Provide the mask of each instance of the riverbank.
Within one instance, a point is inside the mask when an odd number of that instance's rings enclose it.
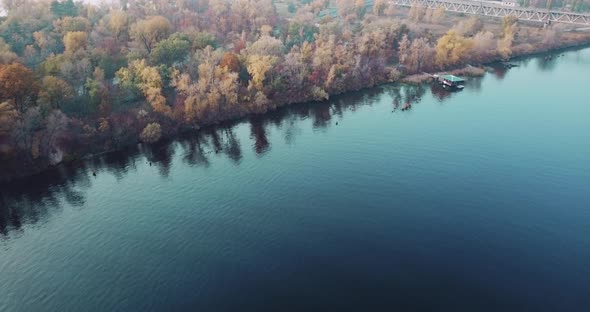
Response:
[[[61,164],[90,158],[105,154],[114,152],[126,146],[130,146],[141,143],[138,137],[135,141],[117,148],[105,150],[100,149],[96,150],[96,146],[88,146],[72,153],[58,162],[52,163],[48,160],[36,161],[32,161],[25,165],[18,158],[8,159],[3,159],[2,166],[0,169],[0,183],[7,183],[15,180],[27,178],[38,174],[51,167]],[[460,76],[479,77],[485,75],[485,68],[486,64],[502,61],[499,57],[480,65],[467,65],[459,68],[455,67],[445,71],[425,73],[410,74],[404,77],[398,77],[394,80],[390,79],[384,79],[373,84],[364,86],[356,90],[349,90],[342,92],[331,93],[330,96],[345,94],[346,92],[357,91],[361,89],[371,88],[386,83],[403,83],[422,84],[430,81],[432,74],[439,73],[449,73]],[[573,49],[582,49],[590,46],[590,39],[578,42],[570,42],[563,46],[547,47],[539,47],[538,49],[522,48],[515,52],[511,59],[519,59],[531,57]],[[177,127],[172,130],[170,129],[163,134],[161,140],[170,140],[184,133],[191,133],[198,130],[181,127]],[[295,100],[278,103],[260,113],[265,113],[286,105],[295,105],[307,102],[315,101],[309,97],[303,100]],[[202,124],[200,128],[206,128],[221,123],[234,120],[239,120],[249,115],[245,114],[240,114],[229,118],[221,119],[214,122]],[[0,147],[6,148],[6,143],[3,145],[0,141]]]
[[[0,311],[309,311],[322,310],[365,311],[579,311],[590,304],[587,285],[590,280],[589,189],[590,130],[587,79],[590,68],[590,48],[545,62],[543,58],[532,59],[504,75],[503,70],[468,82],[464,92],[438,95],[436,87],[394,84],[333,97],[331,101],[287,106],[266,114],[201,130],[165,144],[143,145],[53,169],[30,179],[0,186]],[[413,107],[406,111],[393,108],[411,98]]]
[[[412,74],[401,79],[402,83],[418,84],[429,83],[432,79],[433,75],[450,74],[457,76],[472,77],[481,77],[485,75],[491,65],[493,66],[502,62],[509,62],[536,56],[541,56],[545,54],[557,54],[571,50],[582,49],[590,47],[590,41],[585,41],[555,48],[540,49],[533,52],[523,52],[514,56],[507,60],[500,58],[478,65],[468,65],[459,68],[436,72]]]
[[[590,129],[586,79],[590,70],[590,48],[549,61],[556,66],[544,66],[544,58],[532,59],[506,75],[499,72],[467,83],[465,92],[449,94],[442,100],[429,86],[389,85],[335,97],[330,102],[290,105],[264,115],[200,130],[198,134],[182,136],[168,144],[143,145],[55,169],[25,181],[0,187],[0,311],[314,311],[320,309],[350,311],[579,311],[590,304],[587,285],[590,280],[589,190]],[[403,105],[406,98],[415,99],[411,110],[393,110],[398,98]]]

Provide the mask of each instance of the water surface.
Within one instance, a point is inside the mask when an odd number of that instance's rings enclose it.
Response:
[[[590,309],[590,146],[590,50],[568,52],[554,60],[528,59],[511,71],[496,70],[479,79],[471,79],[463,93],[447,93],[430,86],[391,85],[338,97],[327,103],[295,105],[272,113],[213,128],[153,147],[136,147],[74,165],[64,166],[28,180],[3,186],[0,197],[0,311],[303,311],[308,310],[399,311],[582,311]],[[410,110],[400,110],[408,102],[413,104]]]

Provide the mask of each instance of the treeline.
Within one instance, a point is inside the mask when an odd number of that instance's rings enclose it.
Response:
[[[404,75],[509,56],[518,28],[515,20],[505,19],[501,33],[495,34],[484,30],[481,21],[475,18],[464,21],[439,38],[428,32],[414,32],[397,18],[392,18],[397,9],[385,1],[375,0],[373,9],[367,9],[362,0],[338,0],[339,17],[320,17],[319,13],[331,5],[324,0],[297,2],[288,8],[294,14],[278,14],[273,0],[232,0],[124,1],[112,6],[77,3],[71,1],[4,0],[3,5],[7,14],[0,23],[0,153],[5,164],[55,163],[91,152],[110,150],[141,141],[152,142],[183,129],[197,128],[223,120],[266,111],[288,103],[327,99],[331,95],[396,80]],[[435,24],[442,19],[443,12],[416,8],[410,15],[413,20]]]

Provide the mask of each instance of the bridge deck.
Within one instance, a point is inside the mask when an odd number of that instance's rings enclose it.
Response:
[[[546,23],[547,22],[565,23],[590,26],[590,14],[577,13],[530,8],[505,6],[500,3],[495,3],[491,1],[446,0],[389,0],[398,6],[423,6],[431,9],[435,9],[439,7],[444,7],[446,11],[487,16],[500,17],[513,16],[521,20],[533,21]]]

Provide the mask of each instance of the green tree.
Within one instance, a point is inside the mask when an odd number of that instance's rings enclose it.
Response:
[[[66,0],[61,2],[56,0],[55,0],[51,2],[51,4],[50,9],[52,14],[57,17],[61,18],[62,17],[69,16],[73,17],[78,15],[78,9],[75,4],[73,0]]]
[[[188,37],[184,34],[176,33],[170,37],[158,43],[150,53],[150,61],[154,64],[164,64],[168,66],[171,66],[176,63],[180,63],[186,59],[189,53],[191,48],[191,44]]]
[[[218,44],[214,36],[208,33],[204,32],[193,32],[188,34],[189,38],[192,43],[192,49],[193,51],[205,49],[207,46],[211,46],[213,48],[217,48]]]
[[[14,62],[18,59],[18,57],[11,49],[10,45],[7,44],[4,40],[5,39],[0,38],[0,64],[6,64]]]

